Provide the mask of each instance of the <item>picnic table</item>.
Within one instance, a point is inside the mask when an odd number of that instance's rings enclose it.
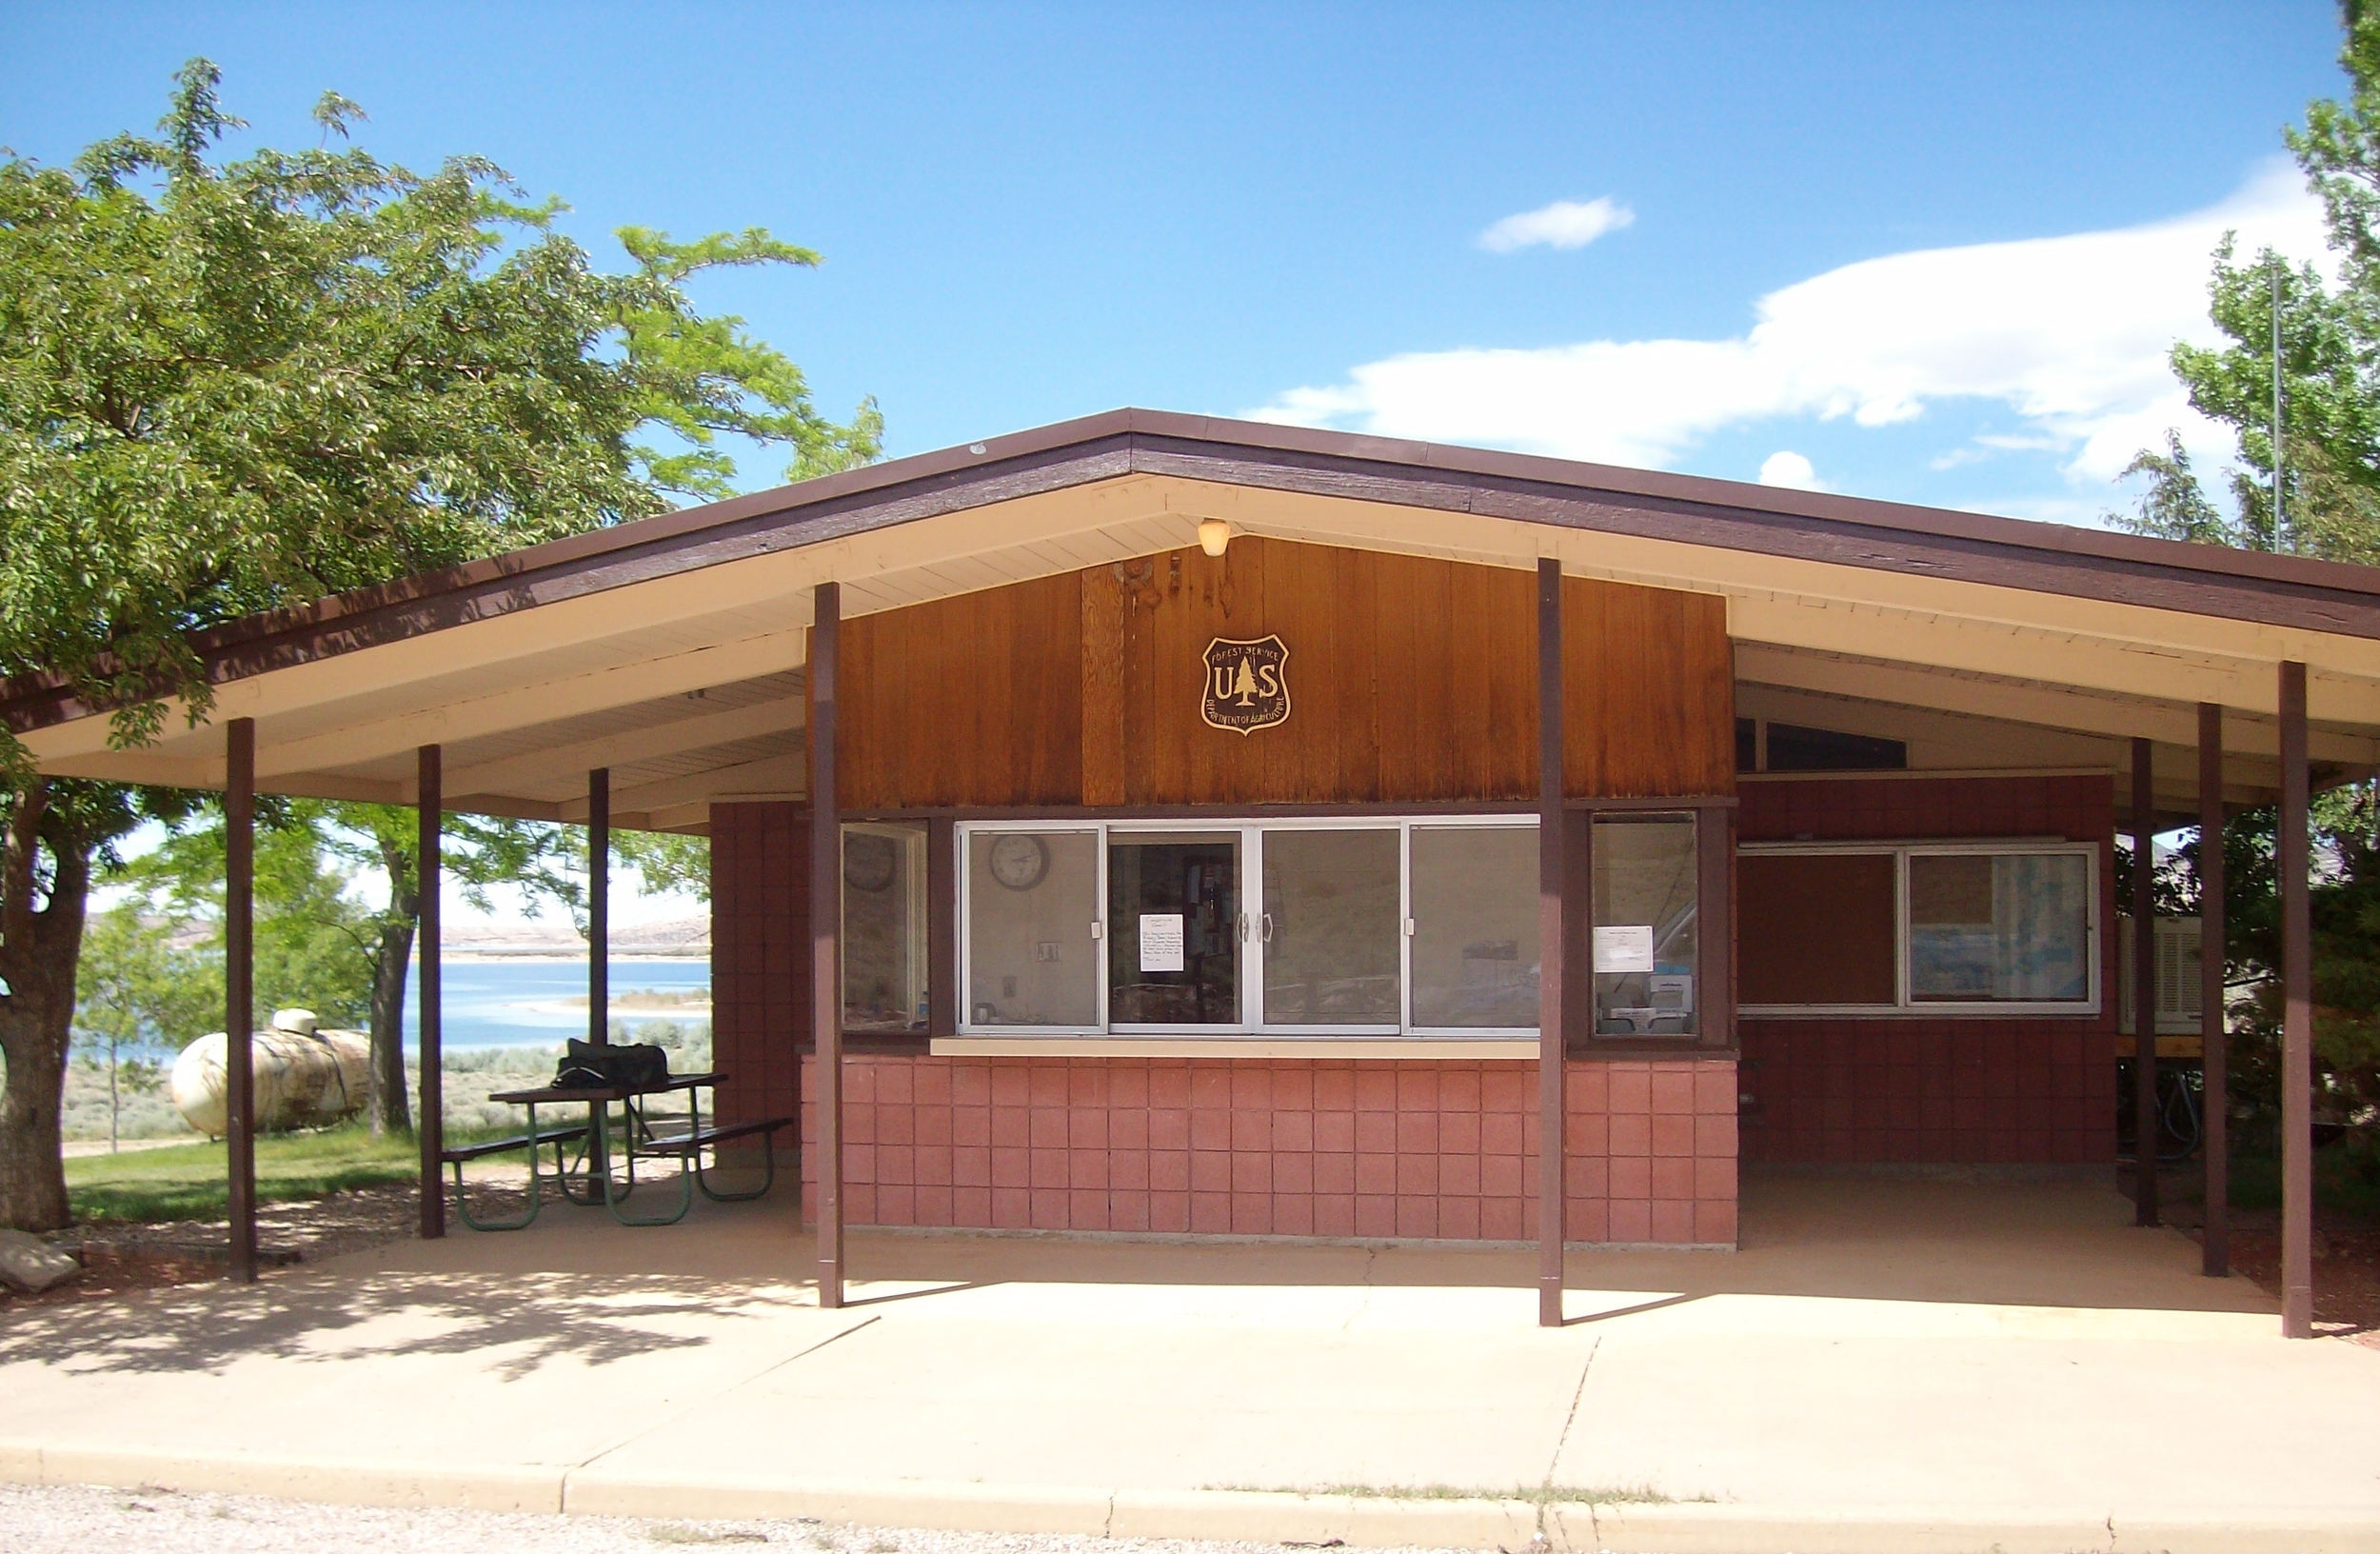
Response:
[[[724,1191],[710,1185],[702,1155],[724,1143],[758,1135],[765,1140],[793,1121],[783,1117],[704,1126],[700,1093],[727,1081],[724,1072],[675,1075],[647,1085],[546,1086],[490,1094],[489,1101],[525,1107],[527,1125],[523,1134],[443,1150],[440,1159],[454,1169],[456,1212],[466,1225],[480,1231],[526,1228],[541,1211],[541,1184],[549,1179],[566,1200],[589,1206],[600,1203],[624,1225],[647,1226],[678,1223],[689,1211],[696,1189],[714,1202],[746,1201],[766,1194],[774,1183],[773,1149],[764,1148],[763,1185],[749,1191]],[[530,1167],[526,1208],[510,1220],[480,1221],[467,1210],[462,1166],[468,1162],[525,1148]],[[635,1190],[638,1161],[672,1157],[680,1163],[680,1195],[674,1207],[657,1214],[632,1214],[622,1206]],[[537,1111],[541,1106],[585,1106],[586,1124],[540,1127]],[[650,1111],[649,1101],[683,1092],[687,1098],[685,1111]],[[614,1169],[613,1109],[619,1108],[619,1172]],[[549,1174],[539,1164],[539,1150],[551,1147],[555,1166]],[[573,1144],[579,1147],[575,1161],[564,1153]]]

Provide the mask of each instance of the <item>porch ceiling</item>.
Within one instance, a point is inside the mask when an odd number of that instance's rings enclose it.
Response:
[[[259,786],[268,791],[409,803],[415,747],[443,744],[449,807],[556,819],[583,818],[585,770],[611,767],[616,825],[699,831],[713,800],[801,794],[804,639],[813,585],[840,581],[845,614],[859,614],[1193,545],[1198,520],[1220,516],[1243,532],[1519,568],[1557,556],[1568,573],[1724,595],[1746,711],[1904,736],[1975,767],[2124,766],[2133,735],[2159,741],[2160,786],[2190,808],[2197,701],[2225,705],[2234,799],[2252,803],[2276,781],[2275,664],[2308,663],[2313,757],[2337,776],[2380,768],[2380,585],[2364,569],[2263,557],[2219,568],[2199,548],[1710,482],[1304,432],[1124,412],[744,498],[226,628],[204,644],[218,687],[211,720],[257,719]],[[0,694],[0,709],[50,772],[217,787],[224,777],[220,728],[182,728],[136,751],[109,749],[106,719],[51,686],[20,682]]]

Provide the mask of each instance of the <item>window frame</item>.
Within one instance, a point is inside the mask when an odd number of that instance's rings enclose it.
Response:
[[[1741,843],[1738,856],[1889,855],[1894,859],[1894,956],[1895,1000],[1893,1004],[1738,1004],[1738,1018],[1821,1018],[2039,1017],[2091,1018],[2104,1012],[2104,966],[2101,844],[2062,838],[2011,839]],[[2089,996],[2080,1000],[1916,1000],[1912,986],[1911,860],[1915,857],[2077,855],[2087,860],[2085,953]]]
[[[1534,811],[1476,814],[1281,816],[1185,814],[1113,820],[1057,818],[961,821],[952,826],[957,1036],[968,1039],[1074,1038],[1160,1043],[1201,1040],[1265,1042],[1419,1040],[1448,1043],[1537,1041],[1541,1027],[1418,1026],[1414,1022],[1412,834],[1420,829],[1537,828]],[[1396,832],[1398,873],[1398,1021],[1395,1024],[1268,1024],[1263,1021],[1264,948],[1257,926],[1262,914],[1264,835],[1266,831],[1364,830]],[[1248,926],[1240,959],[1240,1019],[1234,1024],[1116,1025],[1112,1022],[1107,950],[1109,936],[1109,858],[1112,836],[1183,831],[1240,834],[1240,899]],[[969,854],[972,837],[1005,832],[1093,834],[1098,852],[1092,941],[1098,947],[1096,1024],[1088,1026],[979,1025],[972,1019],[972,887]],[[1655,1040],[1691,1042],[1694,1037],[1661,1037]]]
[[[845,1032],[865,1037],[916,1035],[930,1029],[930,1006],[925,1020],[909,1022],[899,1027],[850,1025],[850,939],[848,928],[852,887],[844,870],[850,841],[857,834],[897,840],[914,869],[904,911],[903,932],[913,943],[905,948],[904,975],[930,997],[932,927],[931,833],[925,825],[909,822],[847,821],[840,823],[838,838],[838,883],[842,931],[838,933],[837,1006]]]

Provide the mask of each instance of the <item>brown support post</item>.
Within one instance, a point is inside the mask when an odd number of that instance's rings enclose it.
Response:
[[[589,1022],[588,1042],[605,1046],[608,1041],[608,871],[611,853],[608,768],[594,768],[588,774],[587,856],[588,860]]]
[[[253,719],[232,719],[227,729],[227,777],[225,798],[227,830],[226,953],[226,1133],[228,1149],[228,1277],[235,1282],[253,1282],[258,1274],[254,1145],[255,1130],[252,1033],[253,1001],[253,852],[255,727]]]
[[[956,1036],[958,1008],[956,923],[957,885],[955,821],[938,817],[927,824],[928,1024],[929,1036]]]
[[[842,868],[836,744],[840,587],[829,581],[816,586],[808,664],[808,786],[813,816],[809,881],[811,937],[811,1023],[816,1059],[816,1161],[819,1303],[823,1308],[840,1308],[843,1303],[843,1165],[841,1147],[843,1085],[841,1015],[840,930]]]
[[[1697,955],[1695,1006],[1701,1045],[1710,1047],[1732,1047],[1735,1038],[1732,909],[1733,809],[1714,807],[1700,810],[1696,817],[1698,863]]]
[[[440,1155],[443,1150],[443,1008],[440,901],[443,792],[442,746],[421,746],[417,752],[418,1058],[421,1068],[417,1132],[421,1166],[420,1233],[425,1240],[442,1238],[446,1227]]]
[[[2281,1072],[2282,1237],[2283,1330],[2285,1338],[2312,1337],[2311,1116],[2311,924],[2309,884],[2309,788],[2306,666],[2287,661],[2279,668],[2280,803],[2276,857],[2280,894],[2284,1014]]]
[[[2134,1027],[2133,1102],[2135,1132],[2135,1225],[2153,1227],[2160,1223],[2156,1154],[2157,1138],[2156,1074],[2152,743],[2138,737],[2132,742],[2132,787],[2133,882],[2132,909],[2134,947],[2132,967]]]
[[[1537,570],[1540,952],[1538,1320],[1541,1326],[1557,1327],[1563,1324],[1565,1166],[1565,1098],[1563,906],[1565,873],[1564,698],[1561,568],[1558,559],[1540,558]]]
[[[2222,767],[2223,709],[2219,704],[2199,705],[2199,912],[2201,953],[2202,1130],[2205,1185],[2201,1270],[2211,1278],[2228,1275],[2228,1051],[2225,1001],[2226,943],[2223,772]]]

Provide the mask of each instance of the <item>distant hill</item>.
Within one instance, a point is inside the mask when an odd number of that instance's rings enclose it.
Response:
[[[582,959],[588,953],[586,940],[565,925],[533,922],[506,924],[479,921],[458,925],[446,933],[442,946],[447,955],[479,958],[545,958]],[[705,914],[614,926],[609,939],[612,956],[704,957],[711,953],[710,918]]]

